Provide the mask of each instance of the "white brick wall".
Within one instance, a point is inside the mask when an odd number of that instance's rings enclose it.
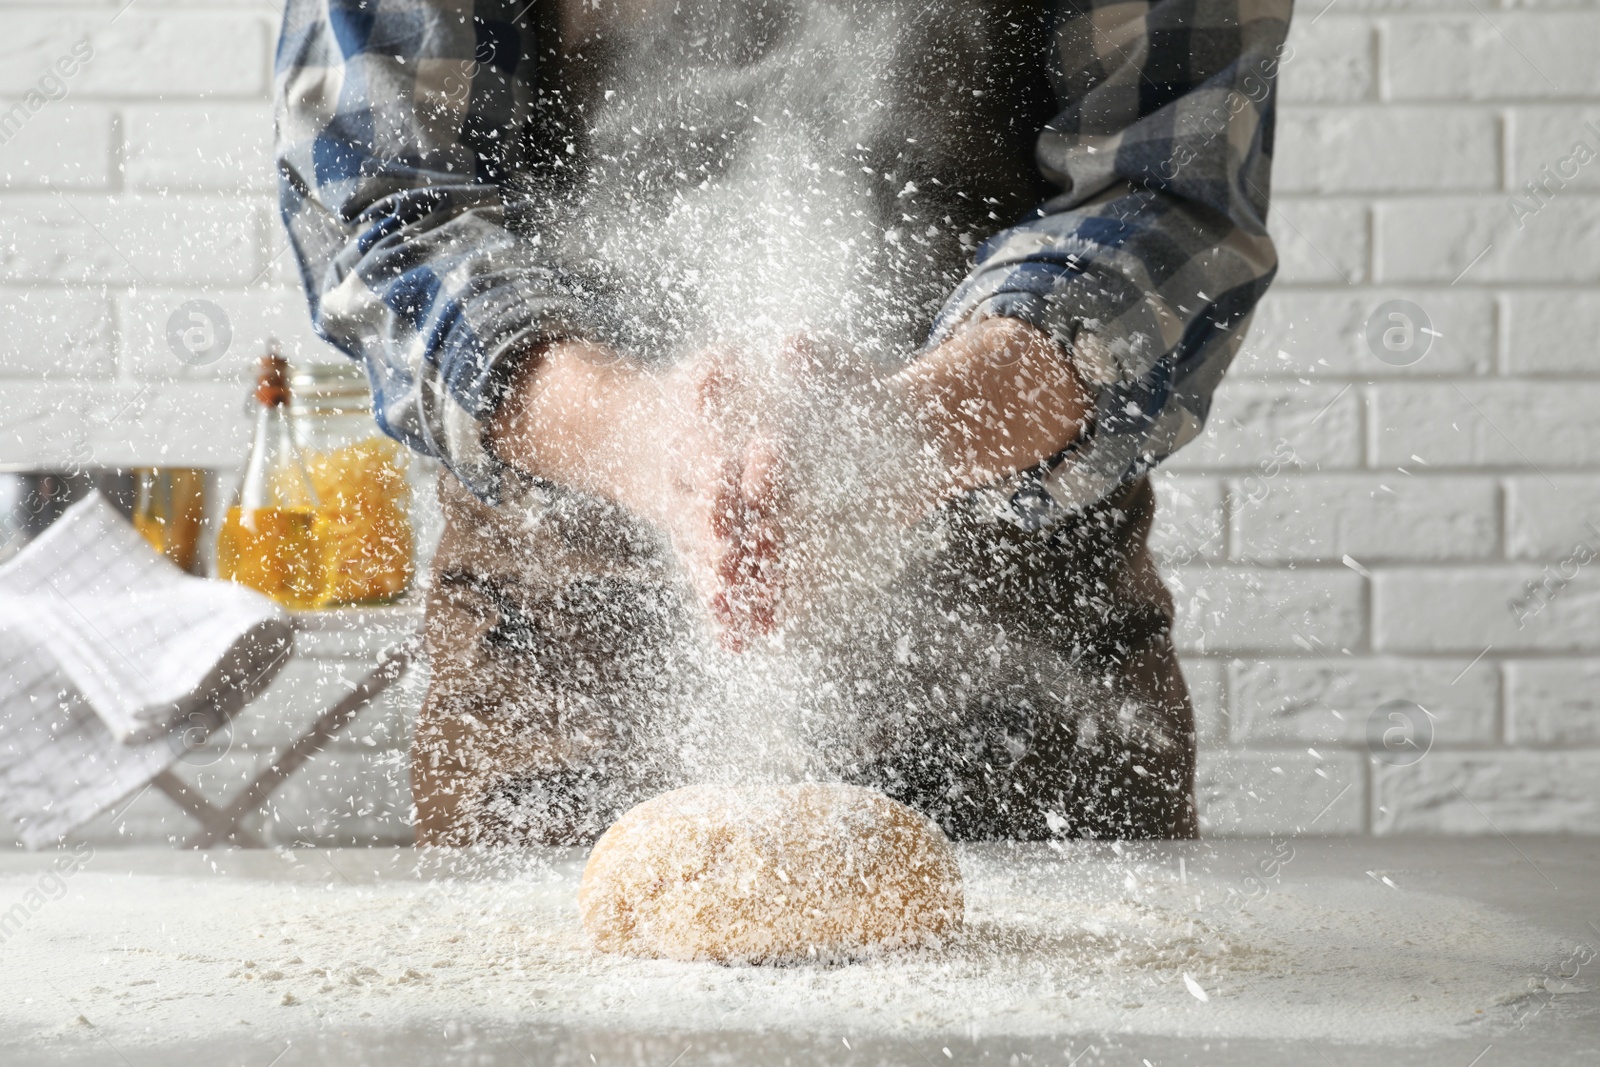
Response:
[[[1179,459],[1184,487],[1222,481],[1228,533],[1208,579],[1194,578],[1197,493],[1157,545],[1187,565],[1177,592],[1189,665],[1211,702],[1222,689],[1222,711],[1202,714],[1201,795],[1208,832],[1294,832],[1331,800],[1329,781],[1355,783],[1311,832],[1466,833],[1600,830],[1600,587],[1589,566],[1563,565],[1580,541],[1600,555],[1600,376],[1600,160],[1585,166],[1519,229],[1508,200],[1583,138],[1600,150],[1585,122],[1600,122],[1600,9],[1590,2],[1531,4],[1510,0],[1314,0],[1296,12],[1294,60],[1284,62],[1273,225],[1284,267],[1218,400],[1208,440]],[[1399,368],[1376,359],[1363,338],[1368,315],[1392,298],[1420,304],[1440,335],[1420,362]],[[1431,714],[1432,750],[1411,766],[1370,756],[1369,721],[1380,704],[1410,700]],[[1281,437],[1294,449],[1301,466],[1274,478],[1245,481]],[[1521,628],[1511,605],[1541,580],[1547,605],[1525,601]]]
[[[1210,430],[1157,478],[1164,510],[1155,543],[1171,563],[1183,651],[1202,726],[1201,793],[1207,832],[1596,832],[1600,816],[1600,561],[1561,572],[1575,545],[1600,546],[1600,160],[1582,167],[1535,213],[1515,218],[1509,201],[1583,138],[1599,150],[1600,7],[1589,0],[1313,0],[1298,11],[1283,75],[1273,226],[1283,270],[1215,404]],[[82,36],[95,58],[0,148],[0,465],[41,465],[86,439],[97,461],[233,462],[239,449],[239,382],[269,332],[300,358],[327,358],[310,333],[276,219],[270,160],[269,64],[278,11],[250,0],[143,0],[113,20],[124,0],[0,0],[0,117]],[[266,832],[276,840],[395,840],[405,805],[404,720],[414,687],[293,784]],[[164,346],[166,316],[195,296],[222,305],[235,326],[234,348],[214,367],[184,368]],[[1395,298],[1423,306],[1439,335],[1422,361],[1400,368],[1376,359],[1363,338],[1373,308]],[[1432,749],[1415,765],[1393,767],[1369,754],[1369,721],[1380,704],[1413,700],[1431,715]],[[289,719],[333,691],[328,659],[280,681],[255,721]],[[125,822],[131,836],[178,833],[164,800],[145,798]],[[217,789],[259,753],[239,736],[225,759],[195,775]],[[1259,472],[1283,441],[1297,462],[1271,478]]]
[[[270,63],[280,13],[277,5],[246,0],[103,2],[6,0],[0,7],[0,370],[8,400],[0,431],[0,465],[18,467],[62,464],[83,433],[89,437],[94,463],[123,463],[140,458],[223,466],[237,461],[244,430],[237,383],[249,372],[266,336],[276,336],[296,359],[330,359],[330,350],[312,335],[278,222],[271,154]],[[166,343],[167,318],[178,305],[195,298],[209,299],[229,314],[234,343],[221,362],[194,369],[177,360]],[[66,94],[8,128],[4,115],[82,39],[94,52],[66,82]],[[100,423],[91,412],[113,413],[132,396],[160,410],[151,418]],[[46,432],[15,432],[12,427],[44,427]],[[41,390],[30,383],[60,382]]]

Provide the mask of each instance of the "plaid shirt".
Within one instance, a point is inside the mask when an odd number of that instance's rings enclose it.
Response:
[[[974,266],[932,325],[932,344],[973,314],[1016,316],[1054,335],[1096,395],[1092,427],[1057,458],[1017,477],[1010,496],[1018,520],[1043,527],[1139,475],[1200,433],[1214,388],[1241,343],[1251,312],[1276,270],[1275,250],[1265,230],[1277,69],[1284,61],[1291,0],[1063,0],[1054,9],[1048,74],[1058,111],[1037,137],[1036,163],[1056,195],[980,244]],[[513,225],[520,144],[538,132],[534,3],[519,0],[288,0],[275,66],[281,208],[320,336],[366,364],[381,428],[419,451],[438,457],[481,497],[497,498],[499,465],[483,443],[483,423],[499,399],[510,361],[537,342],[596,333],[595,297],[541,256],[540,243]]]

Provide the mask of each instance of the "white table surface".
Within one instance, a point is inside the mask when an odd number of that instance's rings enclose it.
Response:
[[[1263,1039],[1219,1033],[1206,1039],[1076,1030],[1008,1036],[1002,1020],[977,1037],[908,1028],[895,1035],[783,1031],[781,1023],[684,1031],[668,1025],[629,1032],[604,1023],[552,1025],[531,1008],[521,1021],[456,1011],[439,1015],[421,1001],[413,1017],[376,1027],[346,1019],[334,1025],[307,1010],[285,1031],[286,1014],[239,1020],[229,1033],[173,1039],[131,1024],[40,1027],[12,1008],[22,995],[61,999],[59,1015],[111,1018],[100,973],[116,945],[74,933],[73,923],[57,921],[46,976],[19,973],[4,962],[14,946],[0,943],[0,1061],[11,1067],[39,1064],[267,1064],[412,1065],[520,1064],[655,1067],[736,1064],[940,1065],[951,1064],[1181,1064],[1437,1064],[1445,1067],[1600,1063],[1600,960],[1588,965],[1575,984],[1514,1026],[1504,1017],[1423,1041],[1370,1042],[1358,1016],[1336,1040]],[[1449,894],[1534,926],[1569,944],[1600,946],[1600,838],[1295,839],[1295,859],[1280,872],[1285,890],[1377,872],[1399,887],[1374,891],[1381,908],[1385,893]],[[307,893],[344,893],[447,875],[467,868],[460,853],[446,858],[405,849],[193,853],[100,850],[88,869],[137,882],[158,877],[228,882],[233,887],[299,886]],[[1185,861],[1189,878],[1235,879],[1274,846],[1264,840],[1144,845],[1118,857],[1104,844],[1069,844],[1067,858],[1081,870],[1117,870],[1132,857],[1149,868]],[[0,854],[0,909],[55,858],[50,855]],[[582,852],[553,850],[544,856],[571,880],[582,861]],[[182,925],[183,900],[174,900],[171,912],[155,907],[141,922]],[[208,997],[213,990],[171,988],[162,995]],[[812,980],[824,983],[840,972],[818,971]],[[71,893],[51,907],[74,907]],[[1037,855],[1040,846],[1030,846],[1017,856]]]

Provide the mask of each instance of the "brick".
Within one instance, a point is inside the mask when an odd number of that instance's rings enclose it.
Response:
[[[83,380],[108,378],[114,373],[111,307],[102,292],[29,289],[0,293],[0,377]]]
[[[162,793],[152,788],[135,794],[102,812],[67,836],[68,845],[86,841],[98,848],[159,844],[173,846],[181,844],[188,836],[199,829],[198,823]]]
[[[1527,833],[1600,833],[1600,752],[1561,753],[1514,751],[1472,753],[1435,751],[1414,765],[1402,767],[1374,767],[1374,832],[1382,834],[1429,833],[1488,835]],[[1508,844],[1505,861],[1509,866],[1523,862]],[[1529,877],[1538,880],[1538,875],[1529,870]]]
[[[284,750],[310,728],[319,715],[349,693],[368,671],[367,664],[328,659],[296,659],[287,664],[264,693],[238,714],[228,729],[216,732],[196,753],[206,758],[233,750]],[[333,740],[334,747],[364,749],[406,749],[411,721],[420,702],[420,678],[417,685],[392,688],[379,697]]]
[[[85,75],[98,56],[91,54],[86,60],[71,52],[74,43],[86,41],[92,45],[92,30],[107,21],[103,13],[68,9],[54,11],[35,10],[7,12],[4,17],[5,42],[0,54],[0,96],[7,98],[23,97],[31,92],[45,99],[82,95]]]
[[[193,763],[181,762],[174,767],[175,774],[196,794],[214,804],[224,803],[235,796],[269,765],[272,756],[264,751],[239,748],[230,750],[213,759],[209,754],[198,753]],[[343,767],[342,761],[335,761],[335,766]],[[307,773],[309,764],[298,773]],[[260,828],[258,820],[251,828]]]
[[[403,753],[351,753],[330,751],[315,758],[304,771],[286,783],[261,821],[262,836],[271,844],[286,846],[308,843],[322,847],[385,846],[413,844],[413,799],[410,787],[409,760]]]
[[[1218,480],[1159,471],[1151,477],[1157,499],[1156,516],[1150,539],[1152,549],[1163,562],[1184,562],[1222,558],[1227,550],[1224,532],[1222,483]]]
[[[384,651],[421,629],[423,608],[415,602],[377,607],[349,608],[311,613],[300,618],[295,647],[296,656],[345,660],[368,664],[373,664]]]
[[[98,197],[73,194],[68,198],[37,194],[0,198],[0,230],[9,237],[0,248],[0,280],[20,282],[79,282],[137,284],[180,282],[219,284],[250,282],[264,267],[257,249],[263,222],[258,206],[218,198]]]
[[[362,752],[330,749],[318,754],[276,791],[259,812],[247,816],[243,823],[273,845],[389,845],[409,843],[412,837],[409,758],[400,751]],[[196,768],[178,768],[178,776],[212,802],[232,797],[266,766],[269,756],[264,752],[235,750],[214,764]]]
[[[1361,465],[1361,397],[1358,389],[1338,385],[1287,386],[1225,380],[1216,393],[1205,431],[1168,461],[1168,468],[1181,471],[1231,470],[1258,470],[1278,456],[1292,454],[1291,462],[1303,468],[1324,469],[1354,468]]]
[[[1447,196],[1376,203],[1375,207],[1376,275],[1380,281],[1452,283],[1458,278],[1467,283],[1593,282],[1600,279],[1600,198],[1577,192],[1562,193],[1520,227],[1511,209],[1511,193],[1469,198]]]
[[[1196,567],[1179,568],[1167,576],[1178,609],[1175,640],[1181,652],[1199,654],[1318,651],[1331,655],[1359,644],[1364,636],[1362,578],[1347,569],[1262,570],[1236,567]]]
[[[114,183],[113,148],[115,137],[110,109],[62,101],[49,103],[13,126],[6,118],[16,101],[0,100],[0,180],[7,190],[54,187],[60,189],[106,189]]]
[[[1593,416],[1600,402],[1600,383],[1577,382],[1549,383],[1501,381],[1493,383],[1463,383],[1446,387],[1395,383],[1374,387],[1372,420],[1375,461],[1378,466],[1403,465],[1416,470],[1415,454],[1434,467],[1536,468],[1545,473],[1600,464],[1600,422]]]
[[[1195,710],[1197,736],[1201,745],[1220,744],[1226,742],[1230,731],[1225,668],[1220,660],[1187,656],[1180,665]]]
[[[1274,834],[1329,835],[1359,833],[1365,828],[1365,766],[1360,758],[1350,753],[1326,753],[1320,760],[1303,751],[1253,752],[1202,748],[1198,754],[1196,789],[1202,833],[1208,836],[1256,836]]]
[[[6,387],[6,411],[0,418],[0,463],[27,469],[64,469],[80,464],[91,466],[137,466],[156,462],[167,465],[230,468],[247,452],[249,428],[236,384],[186,383],[170,385],[105,385],[17,382]]]
[[[1506,535],[1508,555],[1516,559],[1560,561],[1571,555],[1580,542],[1600,551],[1600,481],[1600,477],[1556,475],[1548,481],[1538,477],[1517,477],[1508,482]]]
[[[1415,659],[1329,656],[1325,659],[1282,659],[1236,660],[1230,665],[1228,685],[1234,741],[1253,745],[1316,744],[1366,748],[1370,722],[1380,706],[1392,700],[1410,700],[1430,712],[1435,746],[1489,745],[1498,740],[1499,671],[1492,661]]]
[[[1469,108],[1419,108],[1392,106],[1286,109],[1280,117],[1274,149],[1273,188],[1280,193],[1334,193],[1409,191],[1435,192],[1497,189],[1500,183],[1500,126],[1492,111]]]
[[[1600,372],[1600,365],[1594,358],[1595,339],[1600,337],[1600,294],[1590,290],[1553,290],[1513,293],[1507,299],[1507,343],[1508,369],[1515,375],[1557,375],[1590,376]]]
[[[266,253],[269,259],[268,272],[263,279],[265,283],[275,288],[292,288],[304,291],[297,258],[289,248],[285,231],[279,215],[274,207],[268,223],[266,235]]]
[[[5,16],[6,48],[0,55],[0,93],[11,97],[30,90],[58,58],[69,54],[73,43],[87,36],[94,53],[69,82],[72,93],[85,96],[173,95],[263,96],[269,85],[268,21],[255,13],[190,10],[161,13],[133,8],[112,22],[99,13],[23,11]]]
[[[1600,649],[1600,575],[1595,574],[1599,561],[1579,570],[1567,586],[1547,597],[1548,603],[1540,609],[1537,601],[1527,601],[1526,583],[1540,577],[1540,570],[1532,565],[1380,571],[1373,578],[1373,619],[1374,647],[1387,652],[1456,653],[1474,656],[1488,647],[1499,654],[1516,651],[1587,651]]]
[[[1483,197],[1470,199],[1457,197],[1441,201],[1413,199],[1379,203],[1374,207],[1374,278],[1378,281],[1435,281],[1447,283],[1469,276],[1473,284],[1500,276],[1492,271],[1496,245],[1505,246],[1504,223],[1512,218],[1507,209],[1509,198]]]
[[[1551,190],[1600,189],[1600,132],[1600,107],[1540,106],[1514,108],[1510,114],[1511,135],[1508,168],[1509,185],[1513,191],[1526,196],[1525,183],[1532,181],[1544,182],[1555,175]],[[1592,157],[1588,163],[1581,163],[1573,151],[1579,142],[1585,145]]]
[[[1563,660],[1513,661],[1507,665],[1507,733],[1509,742],[1519,745],[1600,745],[1600,659]]]
[[[1231,546],[1234,559],[1257,561],[1317,560],[1339,562],[1346,554],[1367,565],[1389,560],[1475,560],[1497,554],[1499,491],[1491,479],[1441,476],[1408,476],[1396,472],[1379,475],[1284,476],[1266,483],[1230,483]]]
[[[126,181],[131,188],[220,190],[247,189],[259,192],[273,192],[277,186],[273,155],[273,116],[268,104],[234,105],[210,103],[203,105],[130,106],[124,110]]]
[[[276,339],[284,355],[294,364],[345,362],[347,357],[317,337],[310,323],[308,307],[302,291],[282,289],[253,289],[243,290],[144,288],[120,294],[117,301],[120,326],[119,359],[125,371],[140,380],[163,381],[172,379],[250,381],[268,338]],[[180,310],[188,301],[202,299],[220,308],[233,335],[228,349],[214,362],[199,367],[186,364],[172,348],[168,335],[169,324],[177,314],[180,325],[189,320]]]
[[[1280,263],[1278,284],[1358,283],[1366,279],[1369,253],[1367,206],[1360,201],[1274,197],[1267,223],[1276,245]]]
[[[1322,18],[1312,25],[1311,20],[1323,5],[1317,3],[1309,11],[1301,4],[1291,23],[1288,41],[1293,50],[1282,65],[1279,82],[1280,99],[1286,103],[1370,100],[1376,93],[1374,57],[1376,35],[1369,21],[1362,19]]]
[[[1392,100],[1461,100],[1526,99],[1557,95],[1575,96],[1594,95],[1600,88],[1600,71],[1593,59],[1600,46],[1600,19],[1594,12],[1499,12],[1487,16],[1472,14],[1396,19],[1385,24],[1382,77]]]
[[[1258,307],[1248,339],[1228,373],[1231,378],[1379,378],[1490,374],[1495,365],[1497,315],[1494,298],[1488,293],[1458,290],[1408,289],[1313,291],[1274,288]],[[1424,309],[1432,329],[1439,333],[1422,358],[1404,368],[1376,358],[1366,341],[1367,322],[1383,303],[1404,298]]]

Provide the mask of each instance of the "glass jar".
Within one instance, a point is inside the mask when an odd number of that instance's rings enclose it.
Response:
[[[135,497],[132,523],[157,553],[161,553],[182,570],[195,574],[201,573],[200,538],[206,507],[206,475],[203,470],[188,468],[134,468]]]
[[[381,433],[374,420],[370,391],[364,370],[352,362],[303,366],[293,375],[291,411],[295,440],[319,502],[318,536],[322,546],[326,576],[320,603],[325,606],[386,603],[409,589],[415,567],[407,452],[402,445]]]

